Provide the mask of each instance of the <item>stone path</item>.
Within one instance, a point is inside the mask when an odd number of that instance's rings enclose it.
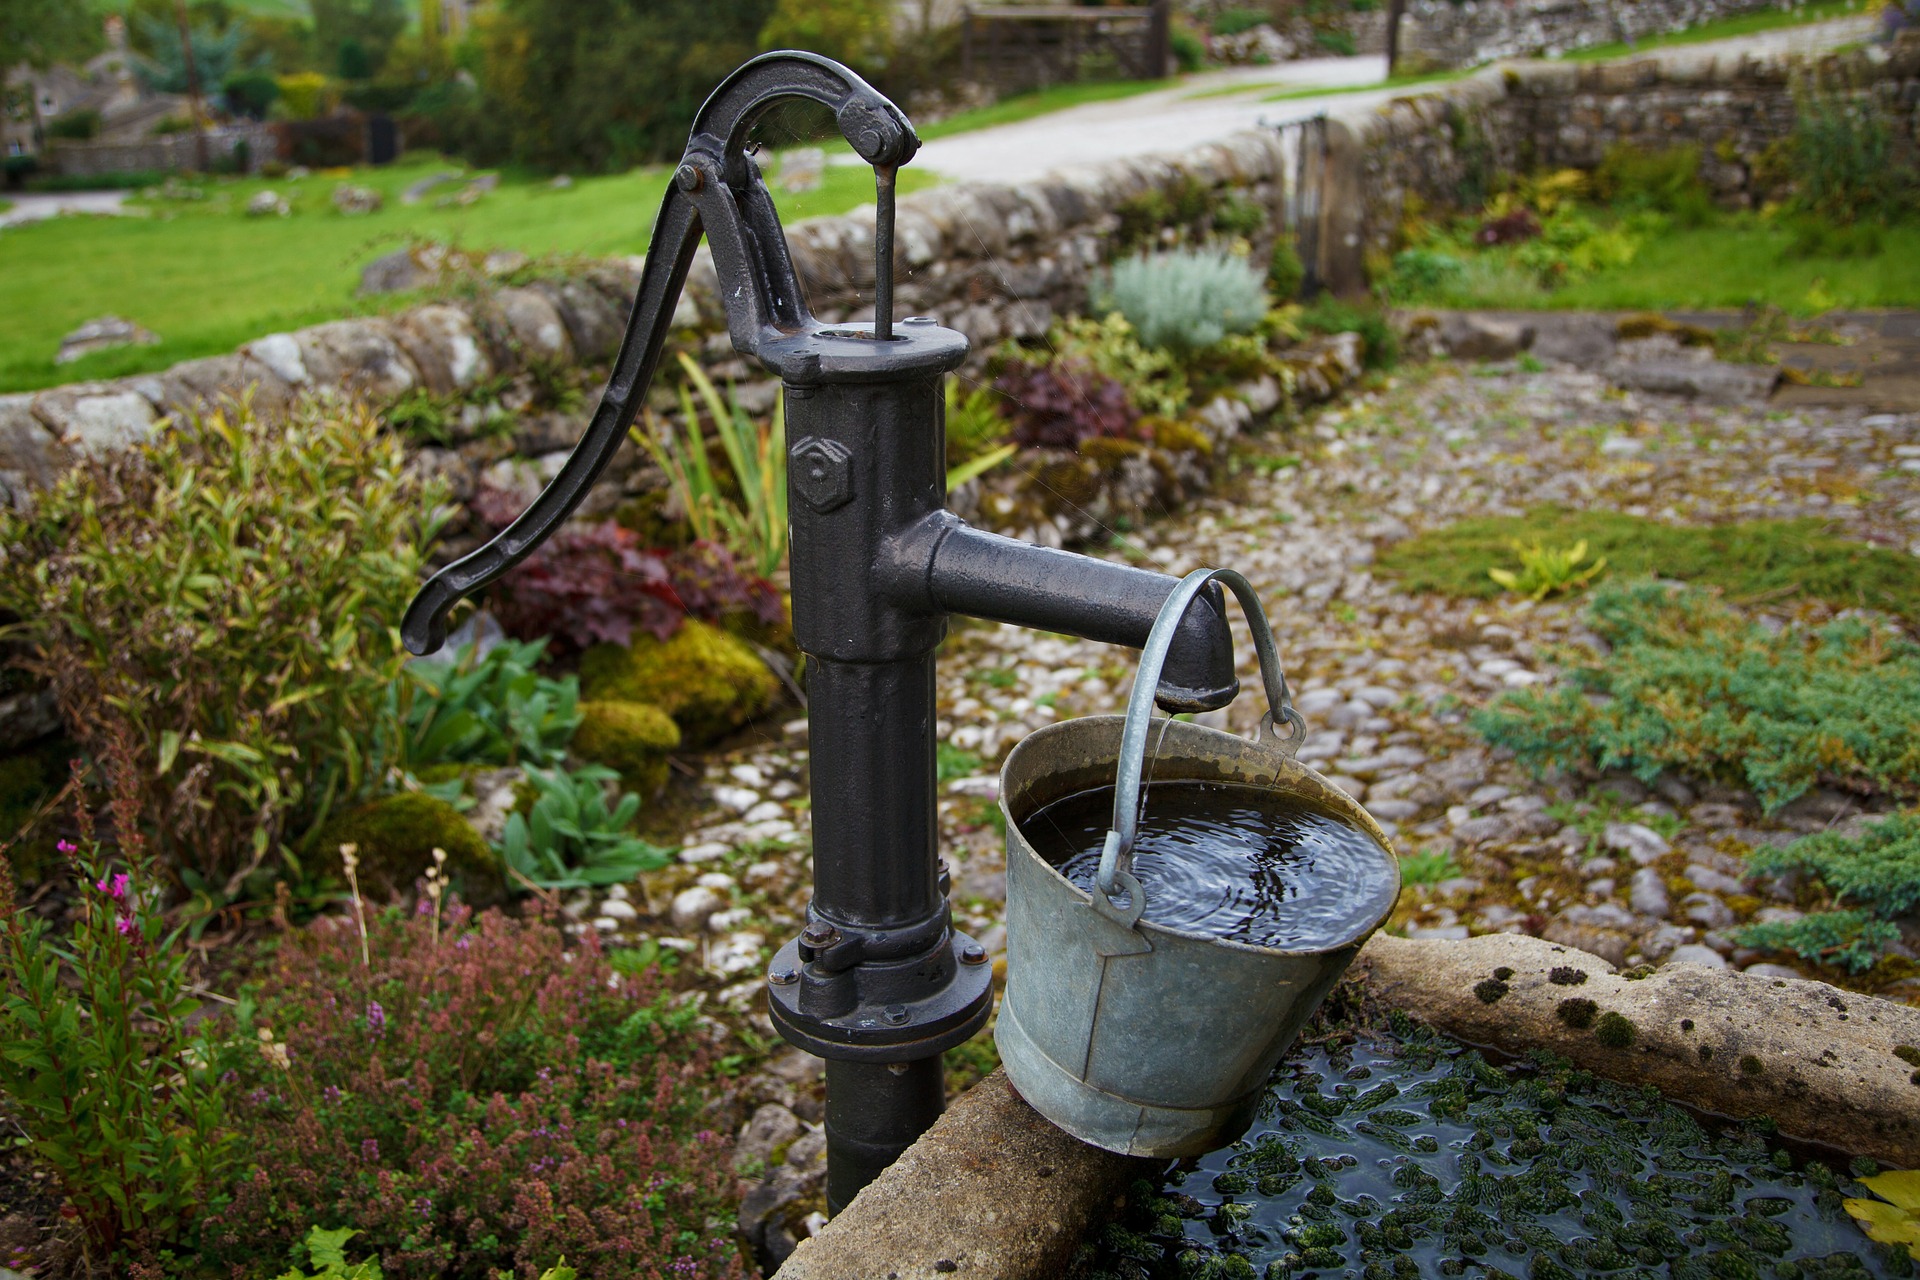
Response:
[[[928,141],[913,163],[955,181],[1026,182],[1072,165],[1186,150],[1247,129],[1305,119],[1322,114],[1340,117],[1363,115],[1409,88],[1387,88],[1263,102],[1270,94],[1304,88],[1336,88],[1380,82],[1386,73],[1380,56],[1307,60],[1193,76],[1176,87],[1107,102],[1091,103],[1027,120]],[[1817,52],[1864,40],[1874,31],[1873,18],[1864,15],[1718,41],[1653,50],[1646,54],[1665,63],[1686,63],[1702,59]],[[1212,96],[1238,84],[1239,92]]]
[[[123,190],[46,194],[30,193],[6,195],[13,206],[0,213],[0,228],[34,222],[68,213],[106,215],[126,214],[123,204],[131,193]]]
[[[1216,496],[1116,541],[1104,554],[1180,572],[1205,564],[1241,568],[1261,591],[1311,735],[1300,755],[1363,801],[1406,854],[1446,855],[1459,873],[1406,892],[1395,925],[1418,938],[1498,931],[1537,933],[1616,960],[1748,965],[1766,961],[1734,947],[1726,932],[1742,919],[1779,918],[1791,908],[1742,880],[1741,849],[1860,819],[1859,799],[1823,790],[1766,819],[1743,790],[1665,779],[1653,791],[1624,776],[1602,780],[1626,805],[1593,841],[1576,826],[1592,798],[1588,786],[1537,781],[1485,746],[1465,724],[1469,712],[1504,690],[1553,681],[1550,648],[1588,639],[1574,604],[1455,600],[1407,595],[1369,571],[1377,550],[1416,531],[1476,515],[1520,512],[1543,501],[1683,520],[1819,515],[1865,539],[1920,550],[1920,416],[1714,405],[1620,391],[1590,372],[1442,363],[1415,369],[1264,441]],[[797,927],[808,884],[805,723],[797,719],[707,766],[715,816],[687,835],[680,868],[604,906],[583,897],[572,905],[583,921],[623,938],[647,933],[712,972],[719,1003],[745,1011],[756,1002],[767,949]],[[942,826],[961,924],[999,953],[1005,867],[993,804],[998,760],[1025,734],[1059,718],[1120,710],[1133,669],[1130,651],[992,625],[958,623],[941,656]],[[1261,709],[1248,693],[1215,719],[1235,732],[1251,732]],[[1781,616],[1819,620],[1823,605],[1782,606]],[[1255,689],[1252,647],[1240,636],[1243,675]],[[1671,840],[1652,828],[1678,823]]]

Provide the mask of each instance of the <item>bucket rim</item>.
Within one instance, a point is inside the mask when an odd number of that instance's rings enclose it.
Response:
[[[1272,752],[1277,772],[1288,768],[1316,782],[1351,807],[1351,812],[1340,812],[1337,807],[1320,804],[1329,816],[1355,825],[1372,841],[1392,872],[1393,892],[1378,915],[1357,926],[1352,940],[1325,947],[1309,949],[1274,948],[1173,928],[1140,918],[1131,927],[1186,941],[1204,943],[1261,956],[1300,959],[1331,956],[1348,949],[1357,949],[1392,916],[1403,888],[1400,859],[1384,831],[1362,805],[1314,769],[1264,741],[1258,742],[1207,726],[1174,720],[1169,731],[1186,737],[1189,733],[1229,740],[1240,747]],[[999,770],[997,804],[1006,823],[1009,850],[1017,839],[1021,851],[1082,904],[1091,907],[1093,895],[1073,884],[1031,846],[1008,804],[1007,774],[1027,745],[1075,730],[1125,726],[1125,715],[1102,714],[1062,720],[1030,733],[1015,746]],[[1302,797],[1313,804],[1318,797]]]

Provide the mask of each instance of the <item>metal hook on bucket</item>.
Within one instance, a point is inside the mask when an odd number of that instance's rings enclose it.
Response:
[[[1236,570],[1202,568],[1189,573],[1166,599],[1144,648],[1128,705],[1117,769],[1113,823],[1105,839],[1096,881],[1099,892],[1092,897],[1095,909],[1130,928],[1139,919],[1145,905],[1144,891],[1131,872],[1132,852],[1136,841],[1147,740],[1160,673],[1188,605],[1208,583],[1218,579],[1234,593],[1245,612],[1260,664],[1268,707],[1260,722],[1261,741],[1284,721],[1288,732],[1273,745],[1290,757],[1305,738],[1305,722],[1294,706],[1265,612],[1251,583]],[[1112,901],[1124,893],[1129,904],[1123,909]]]

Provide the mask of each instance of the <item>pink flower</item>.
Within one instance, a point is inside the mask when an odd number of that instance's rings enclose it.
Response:
[[[117,925],[118,932],[122,935],[128,935],[132,931],[134,924],[133,918],[129,915],[124,915],[119,918]]]
[[[78,846],[72,842],[63,839],[57,842],[57,850],[64,855],[71,855],[78,852]]]
[[[110,882],[105,877],[96,882],[95,888],[116,900],[124,900],[127,896],[130,884],[130,876],[126,873],[120,873],[113,876]]]

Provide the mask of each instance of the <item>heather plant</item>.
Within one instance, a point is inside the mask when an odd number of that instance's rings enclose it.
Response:
[[[1012,423],[1011,441],[1020,446],[1074,449],[1087,440],[1103,438],[1138,439],[1138,413],[1120,382],[1069,361],[1040,366],[1017,360],[1008,362],[995,383],[995,390],[1006,398]]]
[[[1920,720],[1920,645],[1860,618],[1843,618],[1816,629],[1790,625],[1775,633],[1743,618],[1702,590],[1643,583],[1602,587],[1587,612],[1588,624],[1612,649],[1605,659],[1573,666],[1559,689],[1507,693],[1473,718],[1478,732],[1536,770],[1552,766],[1575,770],[1627,769],[1649,783],[1669,769],[1734,779],[1750,787],[1771,812],[1820,783],[1909,795],[1920,789],[1920,743],[1911,730]]]
[[[530,883],[546,889],[569,889],[629,882],[643,872],[660,869],[671,861],[671,853],[634,835],[631,829],[640,806],[639,796],[624,792],[609,808],[606,787],[618,779],[614,770],[594,764],[571,769],[525,770],[536,793],[527,811],[510,814],[496,849],[506,866]]]
[[[1219,250],[1177,250],[1157,255],[1138,255],[1116,263],[1096,289],[1097,309],[1121,311],[1146,346],[1188,354],[1213,346],[1230,334],[1250,332],[1257,327],[1269,309],[1263,273],[1243,259]]]
[[[549,678],[535,669],[547,644],[543,640],[520,643],[505,640],[481,655],[476,644],[465,645],[447,660],[410,662],[394,696],[404,701],[404,742],[399,754],[406,768],[417,769],[436,764],[548,765],[560,762],[580,721],[578,677]]]
[[[110,838],[100,838],[85,804],[76,807],[80,841],[59,843],[79,901],[64,937],[17,899],[8,861],[0,855],[0,1088],[9,1100],[9,1114],[34,1158],[56,1177],[85,1257],[100,1264],[147,1261],[191,1230],[202,1211],[219,1200],[236,1155],[218,1076],[231,1051],[197,1012],[181,928],[168,929],[160,907],[163,891],[141,830],[141,787],[134,751],[120,738],[108,742],[112,792]]]
[[[278,1063],[261,1055],[238,1067],[235,1117],[248,1131],[247,1165],[200,1233],[201,1258],[236,1275],[257,1275],[318,1226],[353,1225],[352,1254],[377,1262],[386,1280],[534,1280],[561,1263],[597,1280],[659,1280],[746,1275],[730,1233],[734,1206],[726,1140],[712,1130],[702,1086],[714,1070],[708,1039],[695,1031],[696,1011],[670,1003],[656,970],[618,973],[591,936],[571,941],[541,913],[520,920],[453,907],[436,934],[425,914],[384,913],[369,920],[371,966],[352,924],[331,918],[286,939],[261,983],[251,1021],[283,1046]]]
[[[1815,912],[1795,921],[1748,925],[1736,935],[1743,945],[1794,952],[1804,959],[1860,972],[1872,966],[1900,933],[1895,921],[1920,907],[1920,812],[1909,811],[1872,823],[1856,836],[1826,831],[1801,838],[1784,847],[1761,846],[1748,860],[1752,875],[1795,875],[1829,896],[1835,909]]]
[[[23,620],[15,628],[29,648],[21,664],[50,681],[71,736],[95,757],[112,736],[122,734],[137,758],[141,819],[159,870],[215,897],[231,897],[276,854],[296,866],[295,845],[339,803],[363,795],[387,773],[374,747],[395,742],[388,690],[405,660],[394,626],[417,587],[422,552],[436,531],[444,490],[408,469],[406,447],[361,406],[309,406],[269,428],[244,404],[174,427],[140,448],[88,457],[41,495],[29,511],[0,514],[0,609]]]

